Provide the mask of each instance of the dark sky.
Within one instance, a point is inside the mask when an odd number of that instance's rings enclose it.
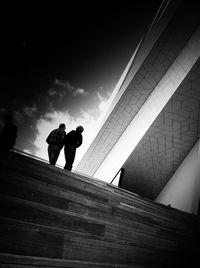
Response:
[[[62,110],[66,109],[74,115],[81,109],[89,109],[97,100],[95,93],[101,90],[101,95],[106,97],[111,93],[134,51],[140,39],[148,28],[154,17],[161,2],[160,0],[139,0],[137,1],[71,1],[29,1],[1,4],[0,13],[0,33],[1,37],[0,50],[1,55],[0,66],[1,97],[0,102],[0,116],[6,111],[15,112],[16,118],[19,128],[18,147],[22,149],[31,148],[34,152],[34,138],[37,133],[33,131],[35,122],[51,109]],[[76,89],[84,89],[87,94],[88,98],[81,98],[80,94],[75,95]],[[64,91],[69,93],[61,100],[61,96]],[[23,140],[22,133],[26,140],[26,146]],[[29,109],[29,113],[24,113],[25,109]]]

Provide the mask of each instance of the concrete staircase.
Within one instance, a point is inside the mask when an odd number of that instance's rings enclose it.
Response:
[[[43,162],[14,152],[0,153],[0,205],[1,209],[0,220],[0,267],[12,268],[57,267],[89,267],[93,268],[100,267],[180,267],[185,264],[189,267],[195,267],[199,261],[200,247],[200,221],[199,217],[179,211],[140,197],[134,194],[101,181],[66,171]]]

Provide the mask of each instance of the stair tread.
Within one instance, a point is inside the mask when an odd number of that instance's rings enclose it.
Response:
[[[111,221],[108,219],[96,218],[86,215],[68,211],[48,206],[19,198],[4,195],[0,195],[1,201],[0,206],[3,206],[3,202],[7,202],[7,209],[5,210],[2,209],[2,215],[7,218],[9,215],[15,219],[28,221],[38,223],[43,220],[43,224],[48,224],[52,218],[56,218],[56,223],[53,221],[51,221],[52,226],[59,227],[63,228],[64,225],[67,229],[68,228],[75,225],[74,229],[78,224],[82,223],[83,231],[89,232],[91,227],[91,232],[94,232],[94,227],[101,234],[105,228],[112,228],[125,229],[135,233],[136,229],[138,233],[143,233],[149,235],[155,236],[158,232],[162,232],[161,237],[168,235],[175,238],[180,236],[191,238],[189,237],[193,237],[192,232],[182,233],[179,229],[174,229],[166,228],[162,226],[156,225],[145,224],[145,222],[137,223],[132,222],[132,226],[127,224],[127,223]],[[8,208],[11,208],[14,214],[12,215],[8,210]],[[16,216],[17,210],[19,212]],[[86,226],[88,228],[85,230]]]
[[[6,189],[9,195],[13,194],[13,197],[17,197],[35,202],[36,198],[42,204],[51,206],[63,209],[74,212],[77,210],[78,213],[82,214],[86,213],[92,217],[97,218],[101,217],[110,220],[114,219],[119,221],[126,219],[127,223],[131,224],[133,220],[139,222],[145,218],[146,224],[155,225],[161,226],[165,228],[171,228],[178,231],[182,229],[189,233],[189,226],[194,225],[194,227],[190,232],[196,232],[199,225],[195,226],[194,223],[180,221],[174,220],[174,217],[169,217],[165,215],[157,213],[157,214],[147,211],[136,206],[131,206],[119,200],[105,202],[101,200],[96,200],[80,193],[77,193],[66,188],[62,188],[61,186],[53,185],[32,179],[22,176],[15,177],[7,175],[1,179],[6,182],[1,182],[3,186],[1,190]],[[64,204],[67,202],[66,206],[71,205],[71,210],[67,206],[65,209]],[[18,191],[16,195],[17,187],[20,189]],[[40,200],[40,195],[44,199]],[[46,200],[43,196],[47,195]],[[73,208],[72,203],[75,204]],[[80,208],[84,206],[84,209]],[[28,191],[30,192],[28,196]]]
[[[130,200],[126,198],[125,199],[123,195],[124,191],[120,195],[119,193],[122,189],[118,189],[116,194],[115,191],[108,192],[110,191],[105,192],[107,193],[102,194],[102,192],[100,193],[98,198],[104,198],[108,200],[108,196],[110,200],[117,200],[122,199],[122,203],[126,203],[131,206],[133,202],[140,206],[144,204],[145,208],[149,208],[152,212],[153,213],[162,213],[164,217],[168,216],[173,218],[173,220],[177,218],[178,219],[183,220],[183,219],[190,222],[192,218],[198,225],[200,222],[197,216],[196,218],[195,215],[184,213],[185,212],[176,211],[175,209],[166,207],[167,206],[159,206],[162,204],[158,204],[154,202],[152,206],[152,201],[149,201],[149,204],[148,202],[143,200],[142,198],[134,196],[134,200]],[[49,178],[48,182],[59,184],[63,187],[69,187],[69,177],[66,179],[66,173],[64,173],[65,177],[65,178],[58,177],[59,176],[61,171],[62,174],[66,171],[59,170],[55,170],[60,173],[54,174],[54,175],[60,179],[58,180],[50,178]],[[86,181],[86,183],[84,180],[84,185],[85,189],[83,189],[83,191],[90,192],[90,195],[93,191],[93,194],[97,194],[99,191],[99,186],[98,186]],[[67,174],[70,174],[72,180],[74,174],[70,172],[71,173],[68,172]],[[98,189],[91,189],[92,186],[94,186]],[[44,166],[44,164],[49,168],[47,163],[42,163]],[[39,161],[34,159],[37,164]],[[188,220],[188,215],[190,216],[190,220]],[[57,167],[51,167],[51,169],[55,168]],[[89,188],[87,190],[87,184]],[[75,186],[77,185],[72,185]]]
[[[154,267],[162,261],[170,266],[173,261],[180,261],[180,258],[196,257],[200,238],[199,233],[199,225],[200,221],[198,217],[157,203],[101,181],[61,169],[31,158],[14,153],[9,153],[0,158],[1,179],[0,202],[2,210],[0,221],[0,235],[2,243],[1,248],[2,253],[17,255],[33,256],[41,258],[48,258],[72,261],[70,265],[66,263],[59,266],[55,263],[47,264],[20,263],[19,267],[53,267],[123,267],[121,264],[132,264],[124,267],[144,267],[146,265]],[[2,254],[0,263],[6,267],[5,259]],[[14,268],[17,263],[11,262],[8,267]]]
[[[155,237],[144,234],[140,234],[136,232],[129,236],[118,237],[114,235],[110,236],[109,234],[103,237],[97,235],[93,235],[81,232],[74,230],[66,229],[53,226],[38,224],[40,223],[35,223],[0,217],[0,223],[2,227],[5,226],[7,227],[18,226],[21,230],[29,228],[29,229],[36,230],[43,232],[59,233],[67,237],[75,237],[83,239],[87,239],[94,240],[98,241],[126,246],[135,246],[150,250],[154,250],[156,249],[160,251],[164,250],[171,251],[175,251],[179,252],[183,250],[183,245],[182,247],[181,241],[177,242],[172,241],[155,236]],[[191,240],[190,243],[194,244],[194,240]],[[188,242],[187,247],[191,246],[190,245],[188,240]]]
[[[91,266],[91,268],[96,267],[97,264],[100,267],[126,268],[145,268],[145,266],[133,265],[135,266],[131,265],[116,263],[96,262],[92,262],[76,260],[55,259],[51,258],[38,257],[30,256],[18,255],[14,254],[0,253],[0,263],[28,264],[33,265],[40,265],[44,266],[48,265],[52,265],[52,267],[69,267],[68,265],[70,265],[70,267],[86,267]],[[83,266],[80,266],[78,265],[82,265]],[[84,265],[86,265],[88,266],[84,266]]]

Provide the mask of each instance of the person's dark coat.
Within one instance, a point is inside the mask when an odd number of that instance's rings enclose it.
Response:
[[[5,123],[2,129],[0,136],[0,146],[1,148],[9,150],[9,149],[13,149],[14,146],[16,142],[17,134],[17,126],[13,123],[12,123],[10,118],[9,118],[10,120],[5,121]]]
[[[81,132],[83,131],[81,127],[81,129],[77,128],[76,130],[73,130],[68,133],[65,138],[65,148],[64,146],[65,159],[66,163],[65,164],[64,169],[71,171],[72,169],[72,168],[76,153],[76,149],[81,146],[82,142],[82,136]]]
[[[80,132],[73,130],[71,131],[66,135],[65,140],[64,142],[66,146],[70,146],[69,145],[74,147],[77,148],[82,144],[82,134]]]

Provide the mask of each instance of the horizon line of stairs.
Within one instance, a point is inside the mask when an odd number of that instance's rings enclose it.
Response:
[[[190,265],[199,262],[200,246],[200,218],[195,216],[141,197],[135,194],[102,181],[64,170],[15,152],[0,152],[0,179],[0,205],[1,209],[0,222],[0,267],[5,268],[76,267],[82,268],[87,267],[95,268],[100,267],[136,267],[140,268],[153,267],[180,267],[184,264]]]

